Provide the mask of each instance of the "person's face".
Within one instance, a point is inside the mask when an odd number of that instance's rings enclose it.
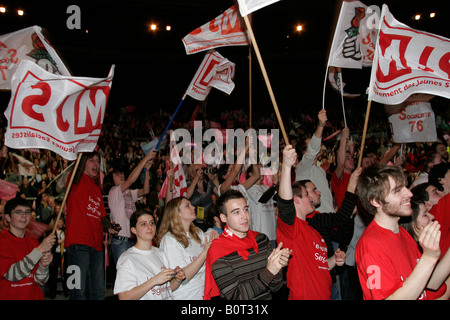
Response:
[[[447,171],[447,172],[443,178],[439,178],[439,182],[440,182],[444,189],[444,194],[449,193],[450,189],[450,171]]]
[[[151,241],[154,237],[156,233],[156,224],[154,218],[151,214],[142,214],[138,219],[135,227],[131,227],[131,232],[136,235],[137,239],[140,240]]]
[[[304,217],[309,214],[313,212],[314,212],[315,208],[313,201],[309,198],[307,190],[304,188],[302,188],[302,196],[301,198],[297,196],[294,195],[294,203],[298,206],[300,210],[300,214],[304,215]]]
[[[429,200],[425,202],[427,210],[430,210],[434,205],[438,203],[441,198],[444,197],[444,193],[443,192],[438,190],[435,186],[431,185],[427,187],[426,190],[428,192]]]
[[[389,179],[390,188],[389,192],[385,198],[386,203],[381,206],[383,212],[388,215],[397,217],[410,216],[412,212],[410,200],[412,196],[412,194],[409,189],[404,186],[400,190],[396,190],[396,185],[393,179],[390,176]]]
[[[7,215],[5,215],[5,217],[9,223],[11,232],[17,236],[20,236],[25,230],[29,223],[31,219],[31,215],[32,211],[29,207],[22,206],[18,206],[12,210],[11,214]]]
[[[181,220],[184,221],[189,222],[189,223],[195,220],[196,218],[196,214],[195,207],[191,204],[189,200],[183,198],[179,207],[179,215]]]
[[[440,154],[441,155],[443,160],[448,161],[449,156],[445,145],[443,144],[438,144],[436,148],[436,152]]]
[[[94,178],[98,175],[100,166],[100,160],[98,156],[96,155],[92,157],[91,157],[86,160],[84,173],[88,175],[89,177]]]
[[[307,184],[306,182],[306,191],[308,196],[311,201],[313,206],[316,208],[317,208],[320,206],[321,202],[321,193],[312,182],[308,182]]]
[[[350,170],[354,170],[355,168],[355,163],[353,158],[350,152],[346,152],[346,156],[344,164],[344,168]]]
[[[372,163],[371,159],[367,157],[364,157],[362,160],[361,164],[362,168],[366,168],[370,166]]]
[[[419,204],[419,213],[415,222],[415,224],[414,229],[415,229],[417,233],[419,233],[421,229],[427,225],[435,219],[434,215],[430,214],[424,204]]]
[[[222,222],[226,224],[228,228],[232,233],[240,238],[245,238],[249,229],[250,223],[250,217],[249,208],[245,199],[243,197],[238,199],[233,199],[229,200],[225,203],[225,207],[226,215],[222,213],[220,214],[220,218]]]
[[[124,173],[122,172],[116,172],[118,173],[113,173],[113,179],[115,186],[121,185],[121,184],[125,182]]]

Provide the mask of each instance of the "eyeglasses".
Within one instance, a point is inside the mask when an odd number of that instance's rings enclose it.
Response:
[[[11,213],[18,215],[25,215],[30,216],[32,212],[31,210],[21,211],[23,210],[16,210],[18,211],[14,211]]]

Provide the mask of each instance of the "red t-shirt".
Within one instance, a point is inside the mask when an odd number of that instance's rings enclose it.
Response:
[[[24,259],[35,248],[40,244],[34,239],[27,236],[20,238],[14,236],[7,230],[5,229],[0,232],[0,300],[43,300],[44,298],[43,292],[40,286],[34,281],[34,275],[39,264],[38,262],[28,277],[16,282],[12,282],[4,278],[4,276],[13,264]]]
[[[390,230],[381,227],[374,221],[372,221],[362,235],[356,247],[355,258],[363,294],[365,300],[382,300],[388,297],[401,287],[416,266],[421,255],[418,245],[415,241],[403,227],[399,227],[399,233],[395,234]],[[430,293],[428,290],[424,290],[417,300],[426,300],[433,299],[442,294]],[[445,292],[446,287],[444,284],[438,291],[442,293]]]
[[[103,227],[101,223],[102,218],[106,216],[106,211],[104,206],[102,194],[100,188],[95,184],[94,180],[85,174],[83,174],[79,182],[72,185],[67,201],[66,212],[66,222],[65,245],[67,248],[72,244],[80,244],[87,245],[93,248],[97,251],[103,251]]]
[[[342,179],[338,179],[337,175],[335,170],[332,175],[331,184],[331,188],[333,192],[334,199],[336,207],[339,209],[344,199],[347,189],[351,175],[351,174],[344,172],[343,173]]]
[[[449,213],[450,205],[450,194],[447,195],[440,199],[438,203],[431,208],[429,212],[434,215],[436,221],[438,221],[441,226],[440,228],[441,234],[440,244],[441,254],[441,259],[447,251],[449,247],[450,243],[450,211]]]
[[[328,268],[327,251],[327,247],[325,242],[318,232],[305,221],[297,217],[292,225],[288,225],[278,218],[277,237],[277,242],[283,242],[283,247],[288,248],[293,250],[292,257],[290,260],[287,271],[287,285],[290,291],[289,296],[289,300],[331,300],[331,293],[332,279]]]

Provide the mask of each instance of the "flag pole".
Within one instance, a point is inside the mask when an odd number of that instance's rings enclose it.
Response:
[[[269,94],[278,120],[286,145],[290,144],[289,143],[288,137],[285,130],[284,125],[282,121],[274,95],[272,88],[270,84],[266,70],[264,66],[260,52],[249,21],[248,16],[243,17],[252,42],[254,44],[253,47],[259,63]]]
[[[368,124],[368,121],[370,113],[371,104],[372,100],[369,100],[367,105],[367,109],[366,114],[364,126],[362,139],[361,143],[359,159],[357,168],[359,168],[361,166],[362,158],[364,150],[365,143],[366,137],[367,128]]]
[[[340,72],[338,72],[340,84],[340,89],[341,101],[343,112],[344,124],[346,128],[347,126],[345,111],[344,103],[343,90],[342,72],[342,71]]]
[[[72,174],[63,199],[59,212],[54,225],[53,230],[51,234],[54,235],[56,231],[58,222],[60,219],[61,215],[66,203],[73,181],[81,159],[83,153],[81,151],[78,155]]]
[[[252,50],[251,41],[249,44],[249,128],[252,128]]]
[[[178,112],[182,104],[183,103],[186,96],[186,94],[185,94],[179,104],[176,110],[170,120],[167,126],[166,127],[164,132],[161,136],[159,140],[157,145],[156,145],[155,149],[158,149],[163,139],[172,123],[175,116]]]

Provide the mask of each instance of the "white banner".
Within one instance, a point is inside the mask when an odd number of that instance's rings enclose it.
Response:
[[[25,60],[19,66],[12,79],[12,89],[10,102],[5,112],[8,123],[5,139],[5,144],[9,147],[17,149],[30,148],[40,148],[52,150],[68,160],[75,160],[78,152],[92,152],[96,146],[101,129],[114,73],[114,65],[107,78],[94,78],[59,76],[46,71],[33,62]]]
[[[241,24],[240,17],[235,6],[232,6],[219,16],[191,32],[182,39],[187,54],[191,54],[223,46],[240,46],[249,44],[246,32]]]
[[[394,143],[400,143],[425,142],[433,142],[437,141],[437,137],[434,113],[429,102],[413,102],[407,106],[404,110],[389,117],[389,124],[390,122]]]
[[[264,7],[279,1],[281,0],[238,0],[239,6],[239,10],[241,14],[243,17],[251,13]]]
[[[212,50],[206,54],[202,62],[188,88],[186,94],[193,98],[201,101],[205,100],[211,89],[213,87],[226,93],[229,94],[233,91],[235,85],[232,79],[234,78],[235,70],[235,64],[225,58],[216,51]]]
[[[423,93],[450,98],[450,39],[421,31],[415,30],[396,20],[389,11],[387,6],[383,5],[382,19],[369,88],[368,100],[372,100],[384,104],[399,104],[406,100],[409,96],[415,93]]]
[[[371,22],[378,13],[359,1],[353,1],[351,2],[343,1],[337,25],[335,31],[328,61],[328,66],[348,68],[357,68],[361,69],[364,66],[371,66],[374,55],[374,51],[377,34],[377,30]]]
[[[70,76],[70,73],[53,48],[44,37],[41,32],[41,29],[38,25],[30,27],[6,34],[0,36],[0,89],[11,90],[11,78],[21,61],[26,60],[33,61],[49,72],[56,74]]]

